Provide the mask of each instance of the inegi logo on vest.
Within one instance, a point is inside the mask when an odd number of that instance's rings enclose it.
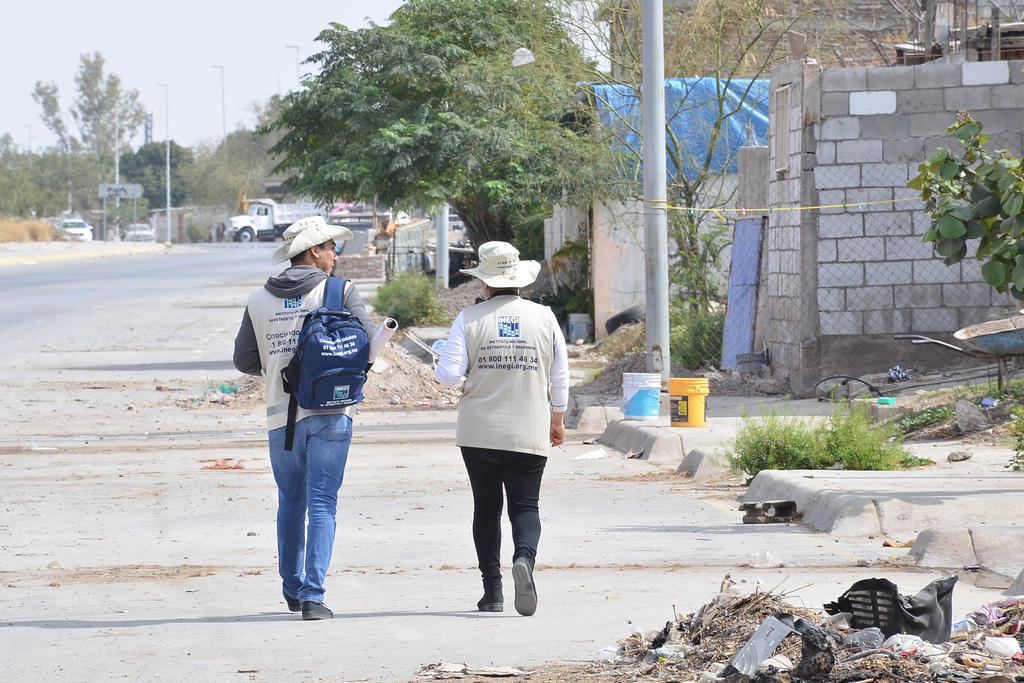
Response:
[[[511,315],[498,316],[498,338],[520,338],[520,320],[519,316]]]
[[[347,385],[340,386],[335,386],[333,393],[333,400],[348,400],[350,393],[350,387]]]
[[[300,297],[298,298],[287,298],[283,299],[283,305],[284,309],[292,309],[301,308],[302,304],[302,298]]]

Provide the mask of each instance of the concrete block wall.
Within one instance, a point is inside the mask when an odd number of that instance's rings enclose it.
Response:
[[[939,146],[963,149],[945,130],[955,121],[958,109],[967,109],[1001,145],[1020,155],[1024,118],[1020,111],[1024,96],[1022,62],[933,63],[904,67],[875,67],[827,70],[821,74],[822,119],[817,128],[814,170],[806,180],[814,183],[820,205],[838,207],[815,212],[818,223],[818,323],[820,336],[908,333],[948,333],[963,326],[1005,313],[1005,300],[982,282],[979,264],[969,256],[963,264],[948,268],[920,238],[930,223],[916,192],[905,186],[919,166]]]
[[[884,371],[903,351],[885,343],[897,332],[945,336],[963,326],[1012,313],[1017,305],[985,284],[972,251],[962,263],[949,267],[920,238],[931,223],[917,192],[905,185],[938,146],[963,149],[946,131],[962,108],[984,124],[992,149],[1006,148],[1020,157],[1024,143],[1024,62],[946,62],[904,67],[862,67],[821,71],[797,64],[785,65],[772,73],[772,93],[781,85],[789,85],[791,104],[785,133],[789,138],[790,162],[786,173],[773,173],[769,185],[772,210],[768,238],[769,327],[767,340],[776,369],[793,376],[795,393],[805,393],[813,376],[828,376],[862,362],[861,371]],[[864,352],[850,359],[850,339]],[[821,207],[787,212],[786,207]],[[793,259],[795,250],[805,259]]]

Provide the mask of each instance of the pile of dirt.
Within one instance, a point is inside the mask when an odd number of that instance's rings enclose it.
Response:
[[[361,408],[376,408],[410,406],[455,406],[462,392],[460,386],[445,387],[436,380],[432,366],[392,342],[382,350],[369,375],[363,391],[364,399]],[[237,407],[253,407],[264,403],[264,383],[262,377],[242,376],[221,388],[229,390],[237,386],[230,394],[214,391],[208,394],[208,403],[228,402]]]
[[[457,284],[453,284],[449,289],[442,291],[439,297],[446,313],[453,318],[465,308],[473,305],[482,293],[480,281],[472,277],[468,278]]]
[[[364,407],[427,406],[453,406],[457,404],[461,393],[461,386],[447,387],[440,384],[435,376],[433,367],[392,342],[382,351],[373,368],[364,387]]]

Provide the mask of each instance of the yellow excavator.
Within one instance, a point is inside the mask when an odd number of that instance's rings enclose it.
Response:
[[[246,195],[245,187],[240,187],[238,193],[235,215],[243,215],[248,213],[249,201]]]

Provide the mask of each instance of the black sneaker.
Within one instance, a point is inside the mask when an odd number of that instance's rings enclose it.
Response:
[[[301,604],[302,620],[314,620],[331,619],[334,613],[321,602],[303,601]]]
[[[483,596],[477,603],[478,610],[484,612],[503,612],[503,593],[501,588],[485,588]]]
[[[297,598],[293,598],[287,595],[282,588],[282,594],[290,612],[297,612],[301,611],[301,602]]]
[[[535,613],[537,605],[537,594],[533,578],[533,568],[529,560],[523,556],[513,561],[512,574],[515,584],[515,595],[514,604],[519,615],[530,616]]]

